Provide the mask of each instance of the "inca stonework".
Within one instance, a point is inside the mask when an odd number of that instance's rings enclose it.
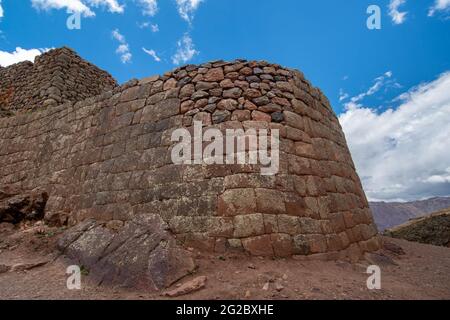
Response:
[[[34,64],[28,61],[22,62],[6,68],[0,67],[0,115],[10,113],[16,110],[32,110],[43,107],[58,105],[70,101],[80,101],[112,89],[117,86],[116,81],[106,72],[85,61],[68,48],[61,48],[37,57]]]
[[[66,221],[72,226],[92,218],[115,229],[140,216],[159,216],[179,244],[212,252],[223,252],[230,249],[243,250],[253,255],[284,257],[295,255],[331,259],[360,257],[363,253],[378,250],[380,245],[376,227],[339,123],[326,97],[306,80],[301,72],[265,62],[237,60],[232,62],[219,61],[182,67],[160,76],[131,81],[119,87],[112,78],[92,65],[84,62],[67,48],[51,50],[38,58],[34,65],[28,64],[0,69],[1,96],[9,96],[3,108],[11,114],[0,119],[0,185],[27,191],[45,190],[49,197],[45,210],[47,222]],[[278,129],[280,133],[280,167],[277,175],[261,176],[259,165],[175,165],[171,160],[171,133],[181,127],[191,128],[196,120],[204,122],[205,128]],[[59,87],[46,83],[48,70],[58,70],[60,60],[70,66],[70,77],[57,76]],[[28,87],[15,71],[18,67],[32,70],[35,78]],[[57,64],[42,67],[42,60]],[[15,81],[21,83],[16,87],[11,84]]]

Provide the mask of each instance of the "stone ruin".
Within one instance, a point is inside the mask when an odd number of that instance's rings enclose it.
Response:
[[[238,60],[231,62],[218,61],[181,67],[163,75],[130,81],[120,87],[107,73],[84,61],[69,48],[50,50],[37,58],[34,64],[24,63],[0,69],[0,108],[4,111],[0,120],[0,187],[8,187],[26,194],[38,190],[46,195],[45,220],[51,224],[67,224],[72,227],[61,239],[59,247],[67,256],[95,269],[100,283],[112,282],[141,287],[164,288],[196,268],[185,248],[190,247],[207,252],[223,253],[229,250],[237,250],[258,256],[315,259],[360,259],[365,253],[379,250],[381,243],[368,204],[338,120],[325,96],[305,79],[301,72],[265,62]],[[255,129],[280,130],[279,172],[272,176],[261,176],[260,165],[176,165],[171,161],[172,131],[184,127],[191,131],[194,121],[202,121],[205,129]]]
[[[0,67],[0,116],[11,114],[15,111],[30,111],[44,107],[56,106],[69,101],[80,101],[113,89],[118,84],[108,73],[85,61],[68,48],[62,48],[57,50],[52,50],[36,58],[34,64],[28,61],[22,62],[6,68]]]

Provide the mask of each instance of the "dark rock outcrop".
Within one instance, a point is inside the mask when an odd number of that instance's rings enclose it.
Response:
[[[15,191],[4,189],[0,189],[0,223],[4,222],[16,224],[24,220],[32,221],[41,220],[44,218],[45,212],[45,206],[48,199],[47,192],[39,191],[20,193],[19,191]]]

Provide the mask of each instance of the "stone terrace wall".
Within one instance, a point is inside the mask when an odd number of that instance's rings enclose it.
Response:
[[[195,66],[190,65],[165,74],[129,83],[99,96],[73,104],[69,103],[30,114],[0,119],[0,185],[10,185],[28,190],[40,187],[46,189],[50,195],[47,217],[57,214],[68,214],[71,225],[90,217],[105,221],[130,219],[137,214],[158,214],[167,222],[179,241],[187,245],[220,252],[229,248],[242,248],[254,255],[281,256],[300,255],[319,258],[334,259],[344,256],[356,257],[365,252],[379,249],[377,230],[338,121],[324,95],[307,81],[300,72],[264,62],[248,62],[239,60],[231,63],[216,62]],[[173,165],[171,159],[171,132],[180,127],[192,128],[193,120],[202,120],[207,128],[256,128],[279,129],[281,137],[280,170],[276,176],[261,176],[259,166],[243,165]]]
[[[0,68],[0,116],[10,115],[16,111],[21,111],[37,109],[42,107],[53,106],[70,101],[74,102],[83,100],[89,97],[96,96],[117,86],[116,82],[108,73],[85,61],[69,48],[53,49],[37,57],[34,64],[28,61],[19,63],[5,68]]]

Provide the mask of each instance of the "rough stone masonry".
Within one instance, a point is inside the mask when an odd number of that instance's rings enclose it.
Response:
[[[0,115],[11,115],[13,111],[18,110],[23,111],[27,110],[31,111],[38,108],[58,105],[68,101],[80,101],[112,89],[117,86],[116,81],[106,72],[85,61],[68,48],[63,48],[56,50],[52,50],[47,53],[37,57],[34,64],[28,61],[19,63],[6,68],[0,67]]]
[[[243,250],[253,255],[277,257],[301,256],[324,259],[357,258],[366,252],[377,250],[380,245],[376,227],[339,123],[326,97],[306,80],[301,72],[265,62],[238,60],[230,62],[219,61],[181,67],[163,75],[132,81],[118,87],[110,76],[80,58],[67,47],[43,54],[35,63],[0,69],[0,92],[2,108],[8,112],[0,121],[0,185],[29,192],[37,189],[44,190],[49,197],[46,208],[46,220],[51,222],[67,219],[70,227],[91,219],[109,226],[122,226],[143,215],[157,216],[179,244],[212,252],[223,252],[230,249]],[[278,129],[280,133],[280,170],[275,176],[261,176],[259,165],[174,165],[171,160],[171,132],[180,127],[192,128],[194,121],[202,121],[206,128],[229,129]],[[32,73],[20,72],[20,80],[15,74],[17,68],[33,69]],[[46,82],[49,77],[57,82],[58,86]],[[49,61],[44,68],[42,61]],[[53,69],[53,76],[46,76]]]

